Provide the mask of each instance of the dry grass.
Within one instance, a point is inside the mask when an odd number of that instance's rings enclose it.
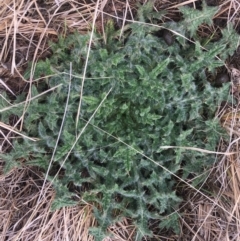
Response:
[[[0,181],[1,193],[0,197],[1,209],[0,240],[59,240],[93,240],[88,231],[90,227],[95,225],[95,220],[92,214],[92,207],[89,205],[81,205],[70,208],[63,208],[60,210],[53,212],[50,211],[51,202],[54,197],[54,191],[46,185],[47,192],[45,193],[44,200],[40,203],[38,203],[39,192],[42,186],[43,178],[39,175],[39,171],[35,171],[27,168],[22,169],[16,169],[14,170],[6,176],[0,176]]]
[[[35,62],[50,55],[47,43],[49,39],[53,41],[57,40],[57,36],[61,33],[66,35],[75,30],[81,33],[88,31],[91,27],[95,12],[96,16],[96,28],[104,34],[103,25],[106,18],[115,16],[120,28],[127,20],[132,21],[137,1],[121,1],[105,0],[97,1],[51,0],[45,1],[19,0],[4,0],[0,5],[0,77],[6,86],[2,85],[1,89],[10,89],[14,94],[31,84],[33,80],[25,80],[22,75],[29,61]],[[15,240],[69,240],[73,241],[82,240],[94,240],[89,233],[89,228],[96,225],[91,205],[82,203],[77,206],[65,208],[52,212],[50,206],[54,196],[54,191],[48,183],[43,187],[44,179],[39,170],[26,168],[13,169],[8,175],[3,175],[0,168],[0,221],[0,240],[8,241]],[[219,115],[223,125],[229,133],[229,143],[220,143],[219,152],[235,152],[235,154],[226,156],[217,161],[203,187],[197,193],[187,186],[185,190],[186,199],[179,212],[183,214],[181,220],[182,232],[179,237],[169,237],[159,234],[154,238],[161,240],[229,241],[240,240],[240,212],[239,208],[240,200],[240,183],[239,142],[240,133],[239,128],[240,109],[238,105],[225,107]],[[208,0],[208,2],[222,4],[214,20],[218,24],[230,21],[234,23],[237,29],[239,25],[239,16],[240,0],[230,0],[220,1]],[[135,228],[130,219],[126,219],[110,227],[109,232],[113,235],[105,240],[133,240]],[[199,0],[163,0],[156,3],[156,10],[169,9],[170,12],[165,21],[178,18],[176,6],[192,4],[196,8]],[[199,30],[207,37],[217,30],[204,27]],[[44,187],[44,199],[39,202],[39,194]],[[1,129],[1,135],[5,136],[5,141],[9,141],[9,133],[5,134]],[[237,98],[238,93],[238,87],[234,86],[233,93]],[[240,67],[235,63],[235,68]],[[97,5],[99,11],[95,11]],[[4,167],[1,162],[0,167]]]
[[[54,1],[46,1],[43,3],[35,1],[15,0],[16,1],[8,0],[4,0],[0,9],[1,22],[0,23],[0,30],[1,46],[0,61],[6,63],[10,53],[12,53],[11,72],[14,73],[18,63],[15,63],[16,55],[19,51],[26,62],[33,57],[33,60],[42,55],[46,52],[46,41],[50,38],[54,38],[60,33],[76,30],[80,32],[85,32],[89,29],[95,7],[95,3],[86,3],[83,1],[78,2],[76,1],[62,1],[59,5]],[[104,7],[103,5],[99,7]]]
[[[41,190],[44,178],[40,174],[39,170],[35,169],[24,168],[22,169],[14,169],[7,175],[0,175],[0,186],[1,190],[0,197],[0,203],[1,205],[0,214],[2,222],[0,222],[0,241],[5,240],[9,241],[18,240],[30,241],[41,240],[47,241],[58,240],[90,241],[95,239],[89,234],[89,228],[96,226],[96,221],[92,213],[92,206],[89,204],[83,204],[72,207],[61,208],[61,209],[54,212],[50,210],[51,204],[55,194],[53,189],[47,184],[45,187],[44,201],[38,202],[40,190]],[[111,240],[117,240],[121,241],[130,240],[134,232],[134,226],[129,224],[129,220],[125,219],[108,228],[112,235]]]
[[[237,148],[238,142],[231,145],[230,151],[234,151],[238,150],[237,153],[227,157],[225,157],[213,167],[211,175],[207,181],[206,179],[206,185],[202,188],[202,192],[207,193],[212,200],[206,199],[201,195],[193,193],[192,190],[185,191],[186,199],[181,210],[185,213],[182,218],[182,226],[185,237],[192,237],[187,240],[205,241],[203,240],[230,241],[236,241],[240,240],[240,212],[239,208],[240,200],[240,170],[238,162],[239,158],[238,157],[239,148]],[[225,150],[230,148],[225,143],[220,144]]]

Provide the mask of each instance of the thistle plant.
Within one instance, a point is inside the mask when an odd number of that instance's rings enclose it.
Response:
[[[190,177],[198,177],[192,185],[197,185],[206,177],[201,173],[212,165],[216,156],[181,148],[162,148],[175,146],[180,147],[195,147],[214,151],[219,139],[223,132],[214,113],[222,100],[227,100],[229,85],[225,85],[221,88],[215,88],[207,81],[206,70],[214,72],[217,67],[223,66],[225,60],[233,50],[233,42],[237,36],[231,28],[222,31],[222,37],[218,44],[209,42],[202,48],[202,41],[196,33],[198,26],[207,20],[196,18],[202,11],[184,8],[182,11],[185,18],[182,22],[165,24],[165,27],[171,28],[177,36],[171,47],[155,34],[159,29],[143,23],[131,23],[122,39],[117,38],[111,21],[107,26],[107,43],[95,32],[90,52],[88,57],[89,35],[80,35],[76,33],[66,38],[60,38],[59,42],[51,45],[53,54],[49,60],[38,62],[35,72],[35,79],[48,72],[54,75],[32,87],[31,92],[33,99],[29,104],[24,118],[24,133],[39,140],[34,142],[24,138],[15,140],[12,151],[4,156],[6,171],[19,164],[18,159],[24,159],[26,164],[41,167],[45,175],[51,159],[53,163],[47,177],[52,182],[56,192],[53,208],[77,204],[73,199],[76,193],[86,202],[91,202],[95,206],[94,211],[99,227],[91,231],[99,241],[103,238],[107,227],[123,217],[131,217],[137,227],[136,240],[140,240],[144,236],[152,236],[148,226],[150,220],[161,220],[160,228],[172,228],[177,234],[179,230],[177,209],[181,199],[175,192],[176,179],[173,174],[188,182]],[[23,96],[19,96],[14,104],[20,103],[17,107],[5,108],[8,104],[2,99],[1,117],[7,122],[11,114],[21,115]],[[210,9],[206,8],[211,14],[205,15],[209,22],[216,11],[215,7]],[[57,89],[35,98],[43,91],[61,84]],[[148,11],[142,11],[139,15],[143,21]],[[83,82],[84,69],[87,56],[88,60],[84,81]],[[191,17],[192,26],[183,24]],[[233,37],[230,41],[229,34]]]

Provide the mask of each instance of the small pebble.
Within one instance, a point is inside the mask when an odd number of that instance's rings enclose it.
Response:
[[[221,74],[217,75],[217,76],[215,80],[215,83],[216,85],[221,86],[221,85],[230,81],[230,79],[228,75],[229,74]]]
[[[166,30],[164,30],[163,33],[163,38],[167,45],[169,46],[173,45],[174,41],[174,37],[172,33],[170,31]]]

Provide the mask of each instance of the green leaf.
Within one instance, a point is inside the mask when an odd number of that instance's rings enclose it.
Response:
[[[149,75],[151,77],[149,78],[156,79],[159,74],[160,74],[165,70],[166,70],[167,67],[170,62],[170,58],[169,57],[167,58],[161,62],[159,63],[158,63],[157,67],[156,67],[151,71]]]
[[[192,37],[194,36],[199,26],[204,23],[210,25],[212,25],[212,20],[214,16],[217,12],[218,11],[218,7],[208,7],[205,1],[203,1],[202,10],[198,10],[193,8],[187,7],[179,7],[179,9],[183,15],[184,20],[183,20],[182,24],[186,25],[185,26],[189,27],[190,35]]]
[[[17,168],[21,167],[20,163],[17,160],[17,156],[15,155],[9,155],[11,156],[0,154],[0,158],[4,161],[4,165],[3,172],[5,175],[9,173],[12,170],[16,168]]]
[[[174,213],[163,219],[162,219],[160,224],[159,227],[162,228],[172,229],[176,234],[180,234],[180,228],[178,218],[179,220],[179,214],[176,212],[174,212]]]
[[[97,106],[95,105],[99,104],[99,99],[93,96],[84,96],[82,97],[84,102],[90,105],[92,105]]]
[[[138,72],[140,75],[140,77],[144,78],[146,76],[146,72],[147,72],[144,68],[143,66],[137,65],[136,64],[136,68]]]

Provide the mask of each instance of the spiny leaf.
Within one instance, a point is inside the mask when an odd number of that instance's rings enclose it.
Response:
[[[208,7],[205,1],[203,1],[203,3],[202,10],[199,10],[188,7],[179,7],[179,8],[183,15],[184,20],[183,23],[184,25],[189,27],[190,35],[192,38],[196,31],[201,24],[205,23],[209,25],[212,25],[212,21],[213,17],[216,13],[218,9],[218,7]]]

